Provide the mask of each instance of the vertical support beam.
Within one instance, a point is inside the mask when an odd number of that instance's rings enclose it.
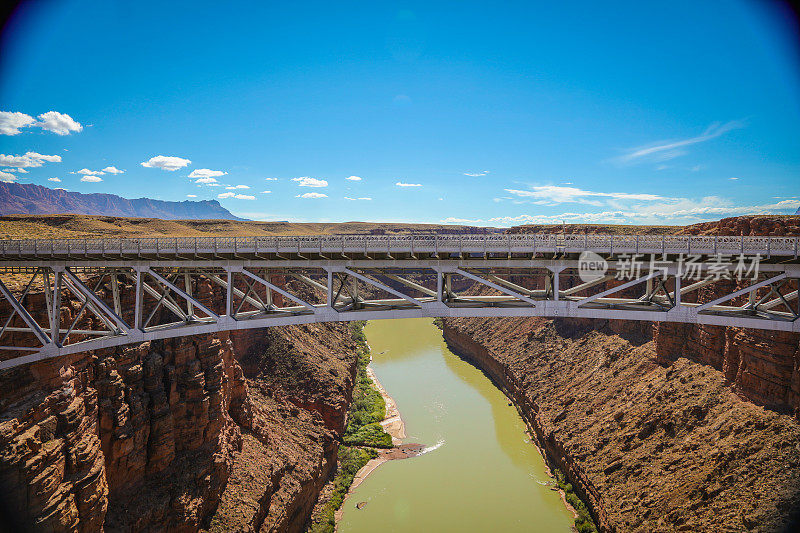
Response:
[[[121,308],[119,291],[117,275],[114,270],[111,274],[111,280],[112,292],[114,311],[118,316],[122,316]]]
[[[645,296],[648,297],[652,296],[653,290],[653,278],[649,278],[646,282],[646,292]]]
[[[61,305],[61,283],[62,271],[54,269],[54,280],[52,300],[52,311],[50,316],[51,322],[51,338],[56,345],[60,347],[60,327],[61,315],[60,311]]]
[[[53,300],[52,286],[50,284],[49,268],[42,268],[41,271],[44,284],[45,301],[47,310],[48,322],[48,326],[52,325],[53,308],[52,304]],[[58,331],[54,334],[51,328],[51,339],[58,339]]]
[[[674,307],[678,309],[681,305],[681,279],[679,275],[675,275],[675,286],[674,295],[675,293],[674,302]]]
[[[143,282],[141,270],[137,269],[136,271],[135,288],[135,308],[134,328],[138,330],[142,329],[143,294]]]
[[[226,297],[226,309],[225,316],[231,317],[232,312],[233,296],[233,272],[228,266],[226,269],[227,278]]]
[[[437,288],[436,295],[438,303],[443,303],[443,276],[442,272],[437,269],[435,269],[437,276]]]
[[[546,274],[544,282],[545,298],[549,297],[552,291],[553,279],[553,271],[548,270]]]
[[[333,307],[333,270],[326,270],[327,274],[327,288],[326,303],[327,307]]]
[[[445,293],[446,295],[449,300],[452,296],[453,292],[452,291],[452,274],[450,273],[444,273]]]
[[[560,269],[553,271],[553,300],[558,302],[559,298],[559,279]]]
[[[193,297],[191,278],[190,274],[186,271],[184,274],[184,280],[185,290],[187,294],[191,297]],[[191,318],[194,314],[194,308],[192,300],[187,300],[187,315]],[[195,239],[195,249],[196,247],[196,237]]]

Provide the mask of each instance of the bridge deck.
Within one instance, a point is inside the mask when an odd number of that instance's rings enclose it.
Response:
[[[383,236],[361,235],[277,237],[129,238],[75,239],[29,239],[0,241],[0,261],[31,260],[87,260],[100,258],[151,259],[165,258],[188,259],[234,257],[251,258],[311,256],[316,257],[359,254],[370,256],[415,256],[419,254],[577,254],[587,250],[602,254],[649,254],[756,255],[797,259],[798,253],[798,239],[794,237],[686,236],[627,235],[505,234],[501,235],[396,235]]]
[[[693,323],[800,332],[800,267],[797,238],[775,237],[615,236],[581,235],[449,235],[371,236],[0,240],[0,370],[52,357],[145,341],[220,331],[317,322],[416,317],[497,317],[520,316],[593,318]],[[579,254],[593,251],[602,271],[587,280]],[[759,267],[738,280],[719,268],[735,266]],[[697,259],[693,279],[687,271],[687,257]],[[642,254],[638,268],[631,265],[634,254]]]

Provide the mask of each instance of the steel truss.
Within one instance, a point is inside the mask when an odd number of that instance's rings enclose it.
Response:
[[[645,271],[635,279],[616,281],[614,271],[585,283],[577,277],[578,260],[564,256],[516,258],[466,257],[458,253],[419,258],[395,259],[351,258],[337,259],[107,260],[95,260],[0,264],[0,370],[52,357],[151,340],[222,331],[304,323],[420,317],[498,317],[521,316],[594,318],[694,323],[800,332],[800,300],[798,296],[800,265],[788,263],[762,263],[759,278],[737,284],[700,269],[701,279],[689,281],[677,276],[680,266],[674,257],[660,262],[657,270]],[[711,289],[716,299],[699,297]],[[13,291],[3,278],[15,280]]]

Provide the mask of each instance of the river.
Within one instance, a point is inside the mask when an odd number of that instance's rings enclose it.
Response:
[[[383,386],[396,401],[405,424],[407,437],[404,442],[425,443],[427,452],[416,458],[385,462],[363,482],[345,502],[339,529],[340,533],[393,531],[402,532],[481,532],[486,531],[569,532],[573,518],[562,502],[559,493],[551,490],[543,459],[526,433],[525,423],[504,395],[482,372],[452,354],[431,319],[371,320],[364,330],[373,355],[372,367]],[[360,510],[355,507],[360,502],[368,502]]]

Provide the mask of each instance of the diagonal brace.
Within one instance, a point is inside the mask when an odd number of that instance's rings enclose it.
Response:
[[[0,279],[0,291],[14,309],[28,326],[43,345],[48,345],[52,343],[51,339],[47,336],[39,325],[22,305],[14,297],[2,281]]]
[[[148,267],[144,270],[162,284],[174,291],[188,302],[192,302],[193,306],[199,309],[215,320],[219,320],[219,316],[215,313],[172,283]]]
[[[536,301],[529,297],[506,288],[493,282],[474,275],[468,272],[458,268],[456,268],[453,272],[465,277],[499,291],[505,294],[519,299],[529,303],[534,307],[536,307]]]

